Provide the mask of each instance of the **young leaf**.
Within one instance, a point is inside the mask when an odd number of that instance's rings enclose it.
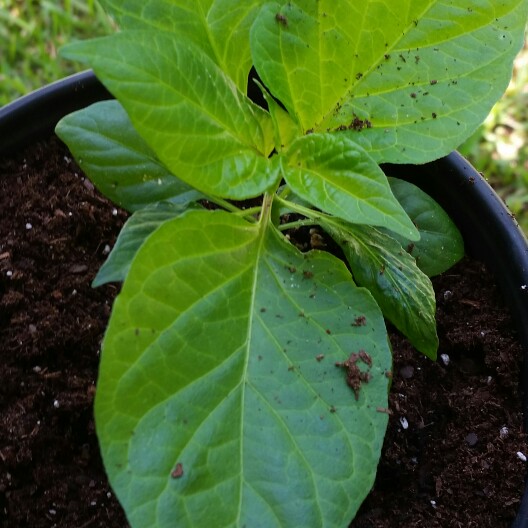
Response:
[[[260,11],[251,30],[250,39],[251,47],[256,69],[268,88],[285,106],[292,116],[298,120],[304,132],[314,127],[335,105],[349,87],[352,81],[350,77],[355,59],[350,47],[350,41],[344,37],[336,23],[349,24],[349,30],[352,35],[359,29],[357,25],[358,19],[350,14],[355,10],[351,2],[308,1],[268,2]],[[325,12],[325,17],[319,17],[319,12]]]
[[[396,178],[388,178],[393,193],[413,222],[420,234],[420,240],[410,244],[408,240],[396,234],[392,235],[414,257],[419,268],[430,277],[437,275],[446,271],[450,268],[464,256],[464,244],[462,236],[454,223],[436,201],[413,184]]]
[[[118,101],[113,100],[100,102],[66,116],[56,126],[55,132],[67,145],[81,167],[100,191],[117,204],[131,211],[138,210],[148,204],[163,200],[185,203],[198,198],[200,194],[172,174],[156,158],[153,152],[135,130],[126,113]]]
[[[341,247],[358,283],[368,288],[378,303],[383,313],[410,341],[417,349],[432,359],[436,359],[438,344],[435,319],[436,307],[435,294],[430,280],[416,265],[414,258],[402,249],[398,241],[372,227],[348,225],[335,221],[321,219],[321,225]]]
[[[264,87],[260,85],[263,95],[268,106],[274,129],[275,146],[276,152],[281,152],[291,144],[296,139],[302,135],[298,123],[292,119],[291,115],[287,111],[283,109]]]
[[[115,306],[104,343],[96,403],[96,419],[101,448],[109,477],[133,527],[267,526],[341,526],[350,520],[373,483],[388,416],[376,409],[386,409],[388,380],[385,374],[392,366],[383,319],[369,292],[354,285],[343,263],[325,252],[300,253],[264,224],[250,224],[229,213],[198,211],[166,222],[149,237],[137,254]],[[362,349],[363,359],[356,364],[356,393],[347,385],[345,369],[334,366]]]
[[[392,193],[386,177],[380,168],[361,147],[344,136],[333,134],[310,134],[300,138],[292,144],[285,155],[283,166],[284,178],[296,194],[325,211],[352,223],[369,224],[385,227],[413,240],[418,240],[419,234],[415,227]]]
[[[131,215],[121,230],[114,247],[93,281],[92,286],[97,287],[109,282],[120,282],[125,280],[132,261],[137,252],[149,235],[165,222],[180,215],[194,206],[182,206],[167,202],[159,202],[145,207]]]
[[[244,199],[260,195],[279,179],[278,167],[266,159],[274,143],[271,118],[237,90],[215,63],[197,47],[177,37],[153,31],[129,31],[98,39],[76,43],[64,48],[64,56],[89,63],[107,88],[119,99],[137,130],[164,165],[181,179],[205,194],[233,199]]]
[[[479,0],[469,0],[463,4],[414,0],[396,3],[392,0],[369,2],[322,0],[293,0],[266,4],[252,26],[251,43],[256,68],[267,87],[301,123],[303,130],[327,131],[348,128],[347,134],[363,145],[378,162],[423,163],[446,155],[466,139],[484,119],[509,82],[513,60],[523,43],[528,7],[526,0],[505,0],[492,6]]]
[[[249,30],[258,10],[265,0],[174,0],[156,0],[155,2],[142,0],[101,0],[102,7],[116,19],[122,29],[153,29],[169,32],[183,36],[202,48],[232,79],[244,94],[246,91],[249,71],[252,65],[249,43]]]

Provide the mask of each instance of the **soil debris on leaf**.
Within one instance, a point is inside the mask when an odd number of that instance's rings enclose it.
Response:
[[[171,478],[176,479],[182,478],[184,474],[183,465],[182,463],[178,462],[175,467],[171,473]]]
[[[353,323],[351,323],[351,326],[358,327],[365,326],[366,324],[366,317],[362,315],[355,318]]]
[[[278,23],[284,27],[288,27],[288,20],[286,16],[280,13],[276,13],[275,18],[275,19]]]
[[[358,400],[362,383],[368,383],[371,378],[370,372],[362,371],[357,365],[358,361],[361,361],[365,363],[370,367],[372,365],[372,361],[369,355],[363,350],[361,350],[357,353],[351,353],[348,359],[343,362],[335,362],[336,367],[343,368],[346,372],[346,384],[353,390],[356,401]]]

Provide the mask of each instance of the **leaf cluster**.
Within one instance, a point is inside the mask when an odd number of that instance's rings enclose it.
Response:
[[[475,130],[508,83],[512,61],[521,44],[527,7],[526,0],[505,0],[495,4],[472,0],[463,5],[432,0],[378,1],[293,0],[286,2],[255,0],[103,0],[102,4],[122,30],[111,36],[66,46],[63,56],[89,64],[117,100],[102,102],[63,118],[56,130],[98,188],[132,214],[94,284],[124,280],[105,336],[96,401],[97,430],[108,476],[133,526],[340,526],[352,518],[373,484],[386,426],[391,357],[384,318],[390,320],[423,354],[436,358],[435,298],[429,277],[447,269],[463,255],[462,238],[448,216],[432,199],[410,183],[387,178],[380,163],[425,163],[447,154]],[[294,245],[299,233],[309,228],[316,242],[304,253]],[[318,248],[326,236],[341,248],[342,259]],[[264,103],[258,106],[247,93],[258,84]]]

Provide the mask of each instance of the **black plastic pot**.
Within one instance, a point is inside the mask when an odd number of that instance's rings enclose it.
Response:
[[[53,133],[56,123],[67,114],[101,100],[113,98],[112,96],[97,79],[90,70],[71,76],[48,85],[17,100],[0,109],[0,157],[21,149],[35,141],[47,137]]]
[[[385,166],[386,171],[391,175],[413,182],[437,200],[453,218],[463,235],[468,253],[486,263],[494,274],[513,315],[524,351],[524,358],[522,375],[524,427],[528,432],[528,243],[511,214],[482,176],[468,162],[455,152],[446,157],[431,163],[419,166]],[[112,97],[91,72],[87,71],[56,82],[26,96],[0,109],[0,157],[22,149],[33,141],[47,137],[51,134],[58,120],[69,113],[99,101]],[[520,508],[512,528],[528,528],[528,488],[526,486]]]

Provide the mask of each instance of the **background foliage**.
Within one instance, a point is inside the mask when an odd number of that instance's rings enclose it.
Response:
[[[65,42],[106,34],[112,31],[113,25],[95,0],[0,0],[0,106],[40,86],[82,69],[82,66],[58,58],[57,51]],[[528,43],[516,61],[513,79],[504,97],[497,104],[484,124],[460,149],[479,171],[483,172],[516,215],[523,229],[528,233]]]
[[[465,144],[458,149],[468,158],[479,171],[483,172],[490,182],[503,198],[516,216],[525,233],[528,234],[528,40],[525,40],[524,48],[515,61],[513,77],[509,87],[503,97],[495,106],[485,122]]]
[[[0,0],[0,105],[3,105],[17,97],[50,82],[80,70],[80,66],[58,58],[58,49],[64,44],[73,40],[102,35],[112,32],[112,23],[95,0]]]

